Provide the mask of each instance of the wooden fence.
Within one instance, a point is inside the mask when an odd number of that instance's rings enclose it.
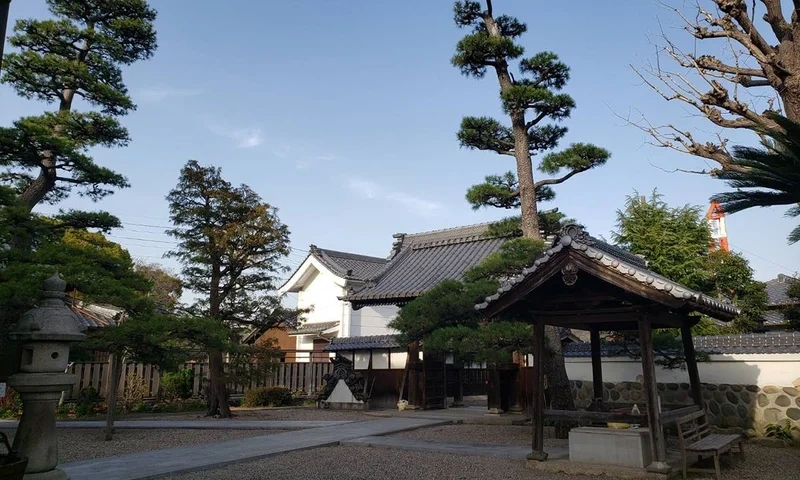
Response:
[[[271,366],[247,384],[231,383],[227,385],[232,395],[243,394],[246,389],[264,386],[271,387],[276,386],[288,388],[292,391],[302,391],[308,394],[317,393],[323,383],[323,376],[333,371],[333,364],[327,361],[308,363],[281,363]],[[70,372],[76,376],[76,381],[67,392],[66,399],[76,399],[80,391],[87,387],[92,387],[105,397],[108,392],[110,366],[109,362],[84,362],[71,364]],[[126,363],[119,386],[119,394],[124,391],[132,373],[144,382],[146,389],[145,398],[155,398],[159,393],[161,372],[158,367],[136,363]],[[208,364],[204,362],[188,362],[183,367],[192,370],[194,375],[193,396],[197,397],[202,394],[208,377]]]

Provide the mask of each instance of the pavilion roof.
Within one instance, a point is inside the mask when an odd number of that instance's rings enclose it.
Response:
[[[529,267],[524,269],[520,274],[504,283],[495,294],[486,297],[485,301],[475,306],[476,310],[486,310],[490,315],[496,313],[493,304],[502,298],[513,294],[521,285],[529,283],[551,264],[569,255],[582,260],[579,264],[579,268],[605,273],[607,277],[620,280],[619,285],[631,280],[640,284],[642,293],[653,293],[652,298],[666,305],[665,298],[671,298],[670,308],[679,303],[684,311],[696,311],[720,319],[729,320],[741,312],[737,307],[726,301],[714,298],[679,284],[648,269],[642,259],[589,235],[578,225],[569,225],[562,230],[553,247],[549,249]]]

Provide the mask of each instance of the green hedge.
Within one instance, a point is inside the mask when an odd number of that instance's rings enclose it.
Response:
[[[244,395],[242,405],[246,407],[256,407],[271,406],[275,407],[284,406],[290,406],[294,404],[294,399],[290,390],[282,387],[259,387],[247,390]]]

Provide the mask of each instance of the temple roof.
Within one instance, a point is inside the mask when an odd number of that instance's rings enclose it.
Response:
[[[310,248],[310,253],[334,273],[341,277],[359,280],[365,280],[373,277],[388,263],[388,259],[319,248],[312,244]]]
[[[740,310],[733,305],[688,288],[666,278],[646,268],[645,263],[642,259],[589,235],[578,225],[571,225],[564,228],[552,247],[547,251],[529,267],[523,270],[521,274],[505,282],[494,295],[486,297],[485,301],[475,306],[477,310],[488,309],[494,302],[512,292],[528,279],[533,277],[557,258],[562,258],[568,253],[588,260],[587,264],[596,269],[600,268],[616,277],[632,279],[648,289],[663,294],[667,294],[680,302],[689,309],[703,313],[713,317],[727,320],[739,314]]]
[[[712,354],[769,354],[800,353],[800,333],[790,333],[783,332],[779,333],[746,334],[709,336],[702,336],[692,337],[696,351]],[[565,357],[591,357],[591,346],[589,342],[577,342],[564,345],[563,350]],[[622,347],[614,343],[602,343],[601,348],[601,356],[607,357],[626,356]]]
[[[365,286],[354,290],[342,299],[351,302],[355,308],[366,305],[385,304],[401,304],[414,299],[444,280],[452,279],[459,280],[468,269],[478,264],[488,255],[498,250],[507,238],[486,236],[490,223],[486,223],[413,234],[396,234],[391,258],[381,271],[367,281]]]

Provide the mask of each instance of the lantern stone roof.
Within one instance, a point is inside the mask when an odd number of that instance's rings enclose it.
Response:
[[[582,268],[588,268],[600,273],[616,277],[634,280],[643,287],[643,292],[651,291],[660,294],[666,294],[674,299],[670,308],[674,308],[674,303],[680,303],[682,310],[700,312],[718,319],[729,320],[740,313],[739,309],[727,301],[720,300],[688,288],[677,283],[646,268],[646,264],[641,258],[591,236],[578,225],[570,225],[564,228],[552,247],[548,250],[530,266],[526,268],[517,276],[505,282],[494,295],[486,297],[485,301],[476,305],[476,310],[489,310],[493,303],[515,291],[518,287],[558,260],[570,255],[584,259]]]
[[[353,289],[342,300],[349,301],[355,309],[368,305],[402,305],[424,293],[442,281],[450,279],[459,280],[467,270],[481,262],[486,256],[499,250],[508,237],[488,236],[489,223],[478,224],[412,234],[394,234],[395,240],[389,260],[383,268],[367,281],[363,287]]]

